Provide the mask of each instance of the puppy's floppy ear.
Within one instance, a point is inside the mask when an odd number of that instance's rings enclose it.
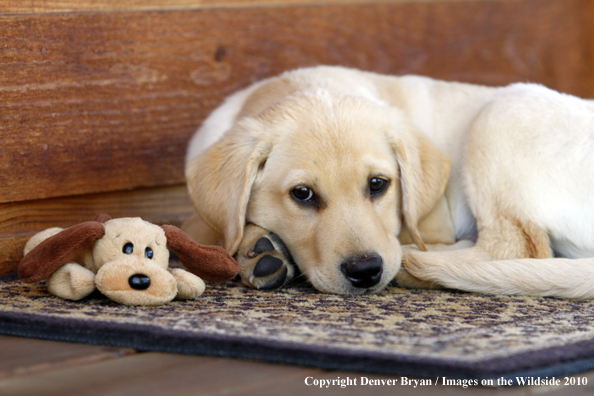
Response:
[[[222,248],[218,246],[208,246],[199,244],[193,241],[187,234],[177,227],[170,225],[163,225],[162,227],[165,232],[167,240],[167,247],[174,251],[177,255],[182,263],[187,267],[189,271],[195,274],[201,278],[208,281],[219,282],[229,280],[235,277],[239,271],[238,263]]]
[[[237,125],[221,139],[187,164],[186,171],[186,177],[190,196],[198,213],[205,222],[223,237],[224,248],[231,254],[235,253],[243,236],[247,206],[253,184],[258,174],[272,150],[273,144],[265,138],[260,140],[250,135],[249,131],[242,130],[243,126]]]
[[[400,169],[400,179],[402,195],[402,208],[404,221],[410,233],[413,242],[422,250],[427,250],[418,232],[418,222],[434,208],[443,194],[449,179],[451,167],[451,161],[447,153],[440,149],[421,132],[407,122],[399,124],[398,131],[392,128],[388,133],[388,139],[396,155],[398,165]]]
[[[96,239],[101,238],[105,232],[103,225],[99,222],[95,221],[90,221],[70,227],[50,237],[43,241],[29,252],[20,263],[18,267],[18,274],[21,280],[26,283],[35,283],[45,279],[61,266],[76,257],[78,254],[86,249],[91,249]]]

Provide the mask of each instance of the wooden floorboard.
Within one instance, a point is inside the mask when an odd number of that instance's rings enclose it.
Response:
[[[573,377],[586,378],[588,384],[583,386],[487,387],[463,387],[437,385],[416,387],[412,385],[378,386],[361,386],[361,378],[403,380],[400,376],[382,376],[363,373],[332,371],[288,365],[257,362],[228,358],[135,352],[124,348],[114,348],[0,336],[0,395],[6,396],[83,394],[88,395],[191,395],[212,396],[216,395],[301,396],[305,395],[346,396],[361,394],[415,396],[469,395],[488,396],[518,396],[525,395],[570,396],[591,395],[594,391],[594,371],[579,374]],[[310,380],[357,379],[358,386],[320,388],[306,385],[305,381],[310,376]]]
[[[223,390],[227,393],[237,393],[242,387],[257,383],[277,384],[294,377],[312,373],[312,369],[296,369],[290,366],[274,365],[230,359],[153,353],[143,353],[111,361],[53,371],[30,377],[21,377],[0,381],[0,394],[12,394],[19,395],[38,394],[51,395],[80,394],[141,395],[214,395]]]
[[[136,353],[133,349],[89,345],[14,337],[0,336],[0,379],[13,378],[35,375],[45,372],[58,370],[70,367],[76,367],[113,359]]]

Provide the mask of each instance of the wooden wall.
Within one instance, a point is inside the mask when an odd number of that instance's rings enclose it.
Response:
[[[229,0],[4,0],[0,5],[0,273],[14,272],[27,238],[38,230],[53,226],[64,227],[91,219],[96,212],[107,212],[115,216],[139,216],[157,223],[179,224],[192,210],[184,187],[183,162],[187,141],[205,117],[226,95],[259,79],[296,67],[324,64],[337,64],[386,73],[417,73],[444,79],[496,85],[519,81],[533,81],[583,97],[594,97],[592,0],[395,0],[391,1],[307,0]]]

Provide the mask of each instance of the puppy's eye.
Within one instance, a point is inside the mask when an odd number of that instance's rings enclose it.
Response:
[[[369,191],[371,196],[376,196],[384,192],[388,186],[389,185],[389,181],[385,179],[377,177],[375,177],[370,179],[369,184]]]
[[[291,193],[294,199],[301,203],[311,203],[315,201],[315,195],[311,189],[307,187],[297,187],[292,190]]]
[[[153,252],[152,248],[148,247],[146,247],[145,252],[145,257],[149,259],[152,259],[153,257]]]
[[[123,248],[123,253],[126,254],[132,254],[134,250],[134,246],[133,244],[129,242],[130,243],[126,243]]]

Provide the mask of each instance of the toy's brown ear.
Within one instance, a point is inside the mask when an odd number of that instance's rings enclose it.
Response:
[[[92,248],[94,241],[103,236],[105,232],[102,223],[95,221],[90,221],[73,226],[64,230],[53,236],[48,238],[35,247],[23,258],[18,267],[18,274],[21,280],[26,283],[35,283],[47,278],[51,274],[62,265],[71,260],[81,251]]]
[[[167,241],[167,246],[176,253],[180,260],[188,269],[188,270],[206,281],[220,282],[232,279],[238,274],[239,268],[237,263],[222,247],[202,245],[195,242],[184,232],[180,229],[171,225],[163,225]]]
[[[104,223],[112,219],[112,218],[110,215],[106,214],[97,214],[93,220],[102,223]]]

